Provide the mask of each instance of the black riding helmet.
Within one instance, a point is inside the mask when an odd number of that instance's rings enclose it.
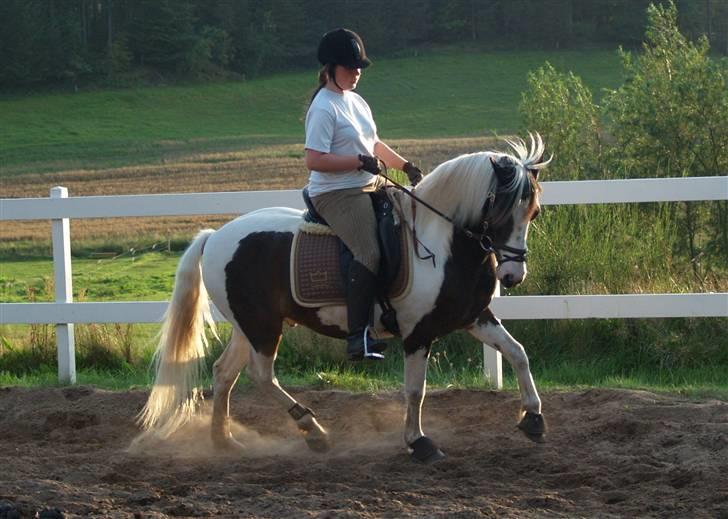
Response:
[[[330,64],[343,66],[351,69],[368,67],[372,62],[367,58],[362,40],[358,34],[350,30],[342,28],[337,28],[324,34],[319,44],[317,56],[319,61],[322,65],[326,65]]]

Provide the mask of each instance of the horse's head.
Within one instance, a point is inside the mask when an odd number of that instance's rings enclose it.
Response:
[[[457,228],[466,229],[469,236],[482,240],[480,245],[486,248],[489,239],[496,252],[498,262],[497,277],[505,287],[515,286],[524,280],[526,273],[525,259],[527,250],[526,243],[529,224],[540,212],[538,172],[552,160],[542,161],[544,146],[541,138],[537,133],[535,137],[531,135],[529,147],[523,140],[507,141],[514,151],[514,155],[489,152],[481,152],[461,155],[438,166],[418,184],[415,193],[442,212]],[[442,219],[433,212],[425,212],[420,221],[426,227],[431,219]]]
[[[490,157],[490,161],[496,181],[495,196],[493,203],[485,216],[487,224],[487,232],[493,243],[498,263],[496,273],[497,277],[504,287],[509,288],[522,282],[527,274],[526,258],[527,250],[527,236],[530,223],[537,217],[540,211],[538,175],[539,170],[545,167],[551,160],[543,161],[544,146],[541,137],[537,134],[535,139],[531,134],[529,147],[521,140],[508,142],[518,156],[504,155],[495,155]]]

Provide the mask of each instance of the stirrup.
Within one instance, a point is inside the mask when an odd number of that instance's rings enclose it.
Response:
[[[362,336],[351,336],[347,337],[347,355],[349,360],[354,361],[359,361],[364,359],[379,360],[384,359],[384,355],[370,349],[370,342],[371,338],[369,334],[369,326],[365,326]],[[350,348],[353,344],[357,348],[355,352]],[[386,343],[383,341],[378,342],[386,347]],[[352,344],[352,341],[356,341],[356,343]]]
[[[383,354],[369,350],[369,341],[370,337],[369,332],[369,326],[367,325],[364,330],[363,343],[364,341],[364,358],[381,360],[385,358]]]

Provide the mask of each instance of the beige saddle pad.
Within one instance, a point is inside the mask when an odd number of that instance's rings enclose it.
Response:
[[[316,307],[345,304],[345,295],[340,262],[340,241],[326,225],[303,222],[295,234],[291,250],[290,271],[292,295],[297,304],[304,307]],[[402,226],[401,237],[401,265],[397,276],[390,289],[389,296],[392,301],[400,300],[408,294],[411,287],[411,262],[409,242],[409,234],[404,226]]]

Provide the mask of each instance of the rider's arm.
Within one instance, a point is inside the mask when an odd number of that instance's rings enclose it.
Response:
[[[375,155],[379,157],[384,162],[388,168],[402,169],[404,165],[407,161],[401,156],[389,147],[388,145],[381,141],[377,141],[374,147]]]
[[[307,169],[326,173],[345,172],[355,170],[363,165],[357,156],[345,156],[322,152],[310,149],[305,149],[305,162]]]

